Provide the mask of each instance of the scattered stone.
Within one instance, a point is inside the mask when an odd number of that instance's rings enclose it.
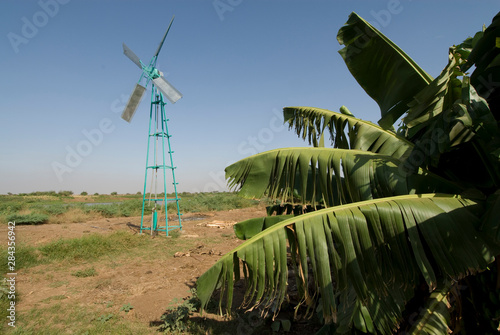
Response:
[[[219,221],[215,220],[208,223],[206,223],[205,226],[207,227],[224,229],[228,227],[232,227],[235,223],[236,225],[236,221]]]
[[[182,257],[190,257],[191,255],[188,251],[187,253],[181,252],[176,252],[174,255],[175,258]]]

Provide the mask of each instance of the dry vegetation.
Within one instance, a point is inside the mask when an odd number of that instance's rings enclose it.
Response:
[[[252,322],[251,315],[238,315],[232,320],[224,320],[214,314],[196,314],[197,302],[194,289],[196,278],[209,268],[220,256],[241,243],[234,236],[232,225],[238,221],[265,215],[265,204],[254,202],[242,202],[232,194],[208,194],[188,195],[184,194],[182,202],[185,214],[182,232],[173,232],[170,237],[162,236],[139,235],[140,218],[137,206],[138,196],[116,196],[56,197],[48,195],[16,196],[4,197],[0,213],[3,222],[0,226],[1,243],[6,246],[8,229],[6,223],[12,215],[27,218],[45,215],[49,218],[42,224],[16,224],[16,329],[8,327],[6,322],[1,325],[4,331],[14,334],[154,334],[161,330],[170,333],[204,334],[208,331],[214,334],[235,333],[244,328],[256,330],[262,328],[263,322]],[[98,206],[82,206],[77,200],[88,202],[121,202],[109,206],[107,211]],[[0,299],[0,318],[6,320],[6,311],[9,301],[4,293]],[[2,273],[7,273],[7,250],[1,250]],[[214,203],[222,207],[210,208]]]

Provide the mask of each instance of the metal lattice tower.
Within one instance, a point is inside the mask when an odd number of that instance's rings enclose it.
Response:
[[[153,84],[152,89],[147,152],[144,187],[140,231],[148,230],[152,233],[156,231],[164,231],[168,237],[168,231],[176,229],[182,229],[182,225],[177,188],[177,183],[175,177],[175,167],[173,163],[173,153],[170,141],[171,136],[169,133],[165,109],[165,103],[162,95]],[[175,202],[175,209],[177,213],[177,222],[169,225],[167,209],[167,204]],[[148,228],[144,220],[146,204],[152,205],[151,225]],[[171,173],[173,188],[173,197],[168,198],[167,189],[167,174]],[[165,220],[165,225],[161,227],[158,215],[158,205],[163,205]],[[148,199],[147,195],[148,171],[151,171],[151,186]],[[163,196],[159,197],[158,188],[159,180],[162,184]],[[165,155],[167,149],[168,156]],[[153,146],[150,145],[153,141]]]
[[[166,103],[164,97],[173,104],[182,97],[181,93],[167,81],[156,67],[157,58],[174,19],[173,17],[149,65],[145,65],[133,51],[123,43],[123,50],[125,55],[143,71],[122,115],[123,119],[130,123],[144,95],[147,86],[151,81],[151,100],[146,165],[140,231],[148,230],[152,233],[164,230],[167,236],[171,230],[182,229],[182,224],[179,203],[180,199],[177,192],[177,183],[175,177],[175,168],[173,164],[173,153],[170,142],[170,135],[168,129],[165,108]],[[176,224],[169,224],[167,206],[169,202],[174,202],[178,218]],[[167,186],[167,174],[172,177],[173,191],[173,196],[168,199]],[[146,226],[144,218],[145,212],[151,210],[151,226]],[[148,198],[147,194],[148,172],[150,172],[151,186]],[[161,224],[162,207],[165,225]],[[160,194],[158,187],[159,181],[162,182]],[[167,149],[168,156],[164,155]]]

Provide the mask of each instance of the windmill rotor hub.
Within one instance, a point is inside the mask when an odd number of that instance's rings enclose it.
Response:
[[[153,68],[148,69],[149,76],[151,79],[155,79],[160,77],[164,74],[156,68],[152,67]]]

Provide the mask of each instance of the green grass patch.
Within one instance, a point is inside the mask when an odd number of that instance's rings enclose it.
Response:
[[[55,216],[60,215],[67,212],[69,207],[68,205],[61,203],[57,204],[38,204],[31,206],[30,205],[30,209],[35,209],[39,212],[52,216]]]
[[[243,198],[232,192],[215,192],[213,193],[204,193],[190,194],[187,196],[181,195],[181,200],[179,203],[181,212],[183,213],[209,211],[220,211],[227,210],[250,207],[258,205],[260,201]],[[167,206],[169,213],[176,213],[175,203],[171,202]]]
[[[10,305],[9,292],[10,291],[9,286],[6,280],[8,278],[0,277],[1,278],[0,285],[0,319],[5,321],[3,322],[6,323],[10,320],[6,318],[9,314],[9,313],[8,309]],[[16,300],[14,301],[18,300],[17,297],[17,293],[16,295]],[[1,327],[0,325],[0,329],[1,331]]]
[[[48,222],[58,223],[62,220],[73,220],[62,215],[70,211],[81,211],[84,216],[94,213],[106,218],[140,216],[142,212],[142,194],[124,195],[100,195],[77,198],[65,191],[58,192],[50,191],[48,192],[34,192],[22,195],[0,195],[0,222],[6,223],[14,220],[19,224],[40,224]],[[232,192],[192,193],[184,192],[177,194],[180,199],[179,205],[181,213],[228,210],[254,206],[258,204],[258,200],[245,199]],[[169,214],[177,214],[176,202],[169,202],[167,209]],[[145,213],[151,214],[151,204],[145,203]],[[167,194],[167,198],[171,199],[175,197],[174,194]],[[163,198],[163,194],[159,194],[158,198]],[[151,195],[147,194],[146,199]],[[86,205],[90,203],[96,205]]]
[[[44,303],[48,303],[54,301],[64,300],[68,298],[64,295],[55,295],[42,300],[41,302]]]
[[[97,276],[97,272],[94,267],[91,267],[83,270],[79,270],[75,272],[72,273],[73,276],[83,278]]]
[[[35,247],[20,244],[16,244],[15,258],[16,256],[15,265],[16,270],[20,270],[19,269],[33,266],[37,264],[39,257]],[[2,273],[9,273],[8,260],[8,253],[7,248],[3,248],[0,251],[0,269]]]
[[[143,245],[148,242],[143,236],[133,235],[127,232],[120,231],[115,233],[107,235],[94,234],[74,239],[62,239],[43,245],[38,248],[43,258],[49,261],[73,260],[78,261],[91,261],[99,258],[105,255],[110,255],[136,247]]]
[[[35,307],[25,312],[20,312],[16,318],[16,328],[8,330],[8,334],[19,335],[42,335],[65,334],[82,334],[90,335],[113,334],[126,334],[149,335],[158,334],[155,328],[146,326],[138,321],[124,319],[125,313],[120,313],[116,307],[111,310],[103,307],[89,308],[83,308],[77,304],[66,301],[63,304],[54,299],[54,303],[49,305]],[[2,331],[1,327],[7,332],[7,326],[0,326],[0,334]]]
[[[106,235],[93,234],[79,238],[69,239],[62,239],[55,241],[36,247],[24,245],[20,245],[16,246],[16,269],[27,268],[41,264],[66,261],[72,262],[76,261],[89,262],[96,260],[104,256],[111,256],[148,244],[148,237],[145,235],[133,235],[125,231],[118,232]],[[8,273],[7,260],[7,250],[5,249],[0,251],[0,263],[2,273]]]

